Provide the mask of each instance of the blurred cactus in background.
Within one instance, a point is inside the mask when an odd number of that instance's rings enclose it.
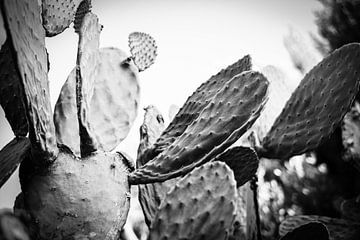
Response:
[[[285,42],[298,68],[305,74],[297,88],[278,67],[268,66],[258,71],[252,70],[251,56],[247,55],[225,68],[198,87],[177,112],[170,114],[171,122],[167,127],[162,116],[155,106],[146,106],[144,120],[140,128],[140,142],[136,164],[124,153],[113,150],[126,137],[136,117],[140,98],[139,73],[152,65],[157,55],[157,47],[154,39],[148,34],[136,32],[129,35],[130,56],[118,48],[98,48],[102,26],[96,14],[91,12],[91,1],[40,1],[1,0],[1,8],[7,39],[1,50],[0,61],[0,90],[6,97],[0,97],[0,102],[16,137],[0,151],[0,188],[20,164],[21,193],[16,199],[13,211],[0,211],[0,239],[15,239],[154,239],[303,239],[311,236],[317,239],[358,239],[360,234],[360,210],[359,197],[342,201],[339,208],[340,216],[318,216],[332,207],[333,202],[326,202],[327,194],[332,194],[332,182],[326,179],[327,167],[318,165],[312,153],[326,142],[339,127],[358,93],[360,81],[360,44],[352,43],[339,48],[320,61],[320,57],[309,59],[296,53],[303,52],[292,34]],[[48,56],[45,46],[45,37],[56,36],[73,23],[79,38],[76,64],[62,87],[53,115],[51,110],[48,82]],[[357,140],[353,135],[357,130],[345,117],[345,127],[348,154],[357,155]],[[131,190],[136,186],[144,220],[133,215],[140,213],[136,206],[130,210]],[[356,104],[350,113],[353,121],[357,121]],[[237,141],[241,138],[249,146],[238,146]]]

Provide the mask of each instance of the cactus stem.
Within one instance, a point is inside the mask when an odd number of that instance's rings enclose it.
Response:
[[[251,181],[250,187],[253,192],[253,197],[255,212],[256,216],[257,234],[257,240],[262,240],[261,229],[260,221],[259,206],[257,193],[258,189],[258,185],[257,183],[258,179],[256,175],[255,174]]]

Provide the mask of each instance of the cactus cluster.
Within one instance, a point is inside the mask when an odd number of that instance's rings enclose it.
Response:
[[[131,185],[138,185],[140,201],[149,230],[148,239],[261,239],[255,175],[259,165],[259,157],[282,159],[313,150],[329,137],[348,111],[357,93],[360,82],[360,44],[355,43],[344,46],[325,58],[308,72],[289,98],[282,110],[278,108],[277,115],[266,110],[269,95],[272,106],[280,102],[276,95],[277,86],[281,86],[281,75],[271,68],[264,69],[264,73],[252,70],[251,59],[248,55],[224,69],[204,83],[191,95],[166,128],[162,116],[154,106],[147,106],[143,124],[140,129],[140,143],[135,170],[125,154],[111,152],[126,136],[137,114],[139,95],[138,73],[153,64],[157,54],[155,40],[148,34],[136,32],[129,35],[130,57],[117,48],[99,49],[99,38],[102,27],[95,13],[91,13],[91,1],[41,1],[2,0],[1,13],[4,20],[7,39],[1,50],[0,61],[1,92],[11,94],[0,102],[16,136],[0,153],[0,187],[20,164],[21,195],[17,198],[14,210],[15,216],[10,213],[0,214],[0,236],[10,240],[13,230],[4,231],[5,227],[18,224],[26,231],[16,217],[22,218],[32,239],[118,239],[128,216]],[[319,239],[356,239],[359,235],[359,199],[343,202],[343,213],[351,219],[343,220],[314,216],[299,216],[287,219],[280,227],[281,239],[303,239],[308,236],[315,236]],[[79,35],[76,65],[63,86],[53,114],[50,106],[48,80],[48,57],[45,46],[45,37],[58,35],[74,21],[75,32]],[[233,146],[254,124],[251,147]],[[258,119],[265,108],[266,115]],[[23,239],[29,239],[25,232]]]

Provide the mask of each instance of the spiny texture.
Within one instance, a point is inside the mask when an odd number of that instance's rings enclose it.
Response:
[[[63,148],[56,161],[46,169],[35,169],[30,166],[24,161],[20,169],[20,179],[25,203],[25,208],[32,217],[32,225],[35,226],[38,236],[33,236],[34,239],[42,239],[46,240],[51,239],[57,240],[64,239],[96,239],[101,240],[105,239],[112,240],[117,239],[119,232],[126,220],[129,208],[130,197],[129,186],[127,179],[128,169],[126,165],[126,161],[120,154],[104,153],[98,153],[80,160]]]
[[[56,0],[42,0],[42,12],[43,26],[46,31],[46,36],[50,37],[58,34],[64,31],[74,20],[75,14],[81,2],[87,2],[90,4],[90,0],[60,0],[62,1]]]
[[[0,211],[0,239],[5,240],[30,240],[27,229],[21,221],[13,214],[9,211],[5,210],[1,210],[3,211]]]
[[[232,171],[224,163],[218,162],[210,162],[196,169],[177,182],[176,186],[167,194],[161,205],[154,221],[151,226],[150,231],[149,240],[180,239],[190,239],[188,240],[205,239],[224,240],[229,233],[228,231],[232,224],[235,214],[236,208],[235,201],[237,196],[234,177]]]
[[[239,74],[244,71],[247,71],[251,69],[251,59],[249,55],[247,55],[233,64],[222,70],[217,74],[213,76],[207,81],[204,83],[190,96],[169,125],[164,131],[160,137],[155,143],[153,148],[148,151],[152,158],[156,156],[174,142],[176,138],[180,136],[193,121],[196,120],[200,113],[216,94],[219,89],[235,76]]]
[[[323,240],[329,240],[329,234],[327,229],[325,225],[321,223],[317,222],[311,222],[294,229],[293,231],[289,232],[279,240],[306,240],[310,239]]]
[[[16,64],[17,71],[24,87],[25,103],[29,125],[29,135],[33,145],[38,152],[45,156],[39,160],[51,161],[56,157],[58,150],[56,145],[55,130],[52,118],[52,113],[49,94],[49,85],[47,76],[48,68],[48,59],[45,47],[45,32],[43,28],[40,14],[41,10],[37,0],[24,1],[22,0],[5,0],[1,2],[1,9],[5,24],[7,35],[11,40],[12,61]]]
[[[30,151],[30,142],[28,138],[22,137],[18,137],[20,138],[15,138],[2,149],[1,148],[0,155],[0,188],[8,179],[16,169],[19,164],[24,160],[29,153]]]
[[[80,28],[79,29],[79,37],[76,72],[76,95],[77,111],[79,126],[81,155],[85,156],[97,150],[97,142],[94,136],[89,122],[90,104],[96,78],[98,71],[97,65],[99,64],[99,44],[100,34],[102,27],[99,23],[96,15],[88,12],[84,17]]]
[[[91,11],[91,0],[83,0],[79,5],[77,8],[76,13],[74,19],[74,28],[76,33],[78,33],[81,31],[81,27],[83,22],[83,20],[86,14]]]
[[[111,151],[126,137],[136,117],[140,94],[137,70],[133,63],[122,63],[128,56],[121,50],[114,48],[100,48],[98,69],[95,77],[94,88],[90,104],[89,124],[92,126],[92,132],[98,144],[98,149],[105,151]],[[75,68],[69,76],[62,88],[59,97],[55,106],[54,118],[57,138],[58,142],[67,146],[77,155],[79,155],[80,149],[79,129],[77,121],[75,91],[76,82],[75,75]]]
[[[360,223],[357,223],[342,219],[339,219],[322,216],[309,215],[309,216],[304,215],[295,216],[286,218],[281,224],[279,230],[279,235],[282,236],[286,235],[289,232],[302,225],[307,224],[311,222],[319,222],[323,224],[327,227],[330,236],[330,240],[355,240],[360,238]]]
[[[155,40],[148,34],[140,32],[134,32],[129,35],[129,45],[133,60],[135,64],[138,68],[140,72],[145,70],[151,66],[155,61],[155,59],[157,55],[157,46]]]
[[[254,150],[250,148],[246,147],[233,147],[221,154],[214,158],[212,161],[220,161],[226,163],[234,173],[235,179],[237,183],[237,187],[241,186],[251,179],[256,173],[259,164],[259,160]]]
[[[342,218],[357,222],[359,222],[360,224],[360,195],[357,197],[352,199],[346,200],[343,201],[341,205],[341,214]]]
[[[0,103],[3,109],[4,109],[5,115],[10,124],[15,136],[26,136],[28,132],[28,124],[26,114],[26,108],[24,102],[24,89],[22,85],[22,81],[17,71],[16,63],[14,58],[12,58],[11,46],[11,42],[8,38],[4,44],[2,45],[0,53],[0,83],[1,81],[0,90]]]
[[[207,105],[203,108],[198,116],[186,129],[183,134],[179,137],[164,151],[155,158],[133,172],[129,176],[129,180],[131,184],[135,184],[148,183],[156,181],[162,181],[188,173],[194,168],[210,160],[214,157],[222,152],[237,140],[242,134],[248,130],[259,115],[267,99],[267,91],[268,83],[266,79],[262,74],[251,71],[246,71],[234,77],[220,88]]]
[[[259,71],[268,79],[269,83],[269,99],[265,106],[263,111],[259,117],[254,124],[252,128],[255,132],[259,140],[262,141],[266,134],[271,128],[277,117],[281,112],[286,103],[286,100],[290,97],[292,92],[295,88],[293,83],[287,77],[283,71],[276,67],[271,65],[268,65]]]
[[[344,159],[353,163],[356,168],[360,171],[360,106],[359,102],[355,101],[351,109],[345,116],[343,121],[342,130],[342,137],[343,145],[345,149],[344,155]]]
[[[338,125],[351,105],[358,90],[360,79],[360,44],[354,43],[345,46],[335,51],[324,59],[305,76],[298,87],[294,92],[281,113],[264,139],[263,144],[263,151],[259,154],[265,157],[283,159],[312,150],[318,146],[327,139]]]

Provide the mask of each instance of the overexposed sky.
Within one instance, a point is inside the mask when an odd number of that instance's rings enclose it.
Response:
[[[293,67],[291,60],[283,44],[283,38],[290,26],[305,34],[309,32],[317,33],[313,12],[321,5],[315,0],[250,0],[184,0],[180,1],[170,0],[93,0],[93,12],[98,15],[100,22],[104,26],[101,36],[101,47],[113,46],[129,52],[127,42],[129,33],[136,31],[146,32],[154,37],[158,46],[158,56],[154,65],[140,74],[141,100],[137,119],[127,139],[118,148],[135,158],[139,137],[138,130],[143,118],[143,112],[142,108],[150,104],[157,106],[167,121],[168,111],[171,104],[181,106],[189,95],[203,82],[223,68],[231,64],[247,54],[251,54],[254,64],[261,67],[270,64],[280,67],[293,79],[300,80],[300,76]],[[46,41],[50,59],[50,70],[49,75],[52,106],[54,106],[62,85],[75,64],[78,38],[71,25],[65,32]],[[13,176],[9,182],[0,190],[0,207],[11,207],[15,196],[20,191],[17,176]],[[4,113],[0,109],[0,148],[13,138],[11,130],[4,117]]]

